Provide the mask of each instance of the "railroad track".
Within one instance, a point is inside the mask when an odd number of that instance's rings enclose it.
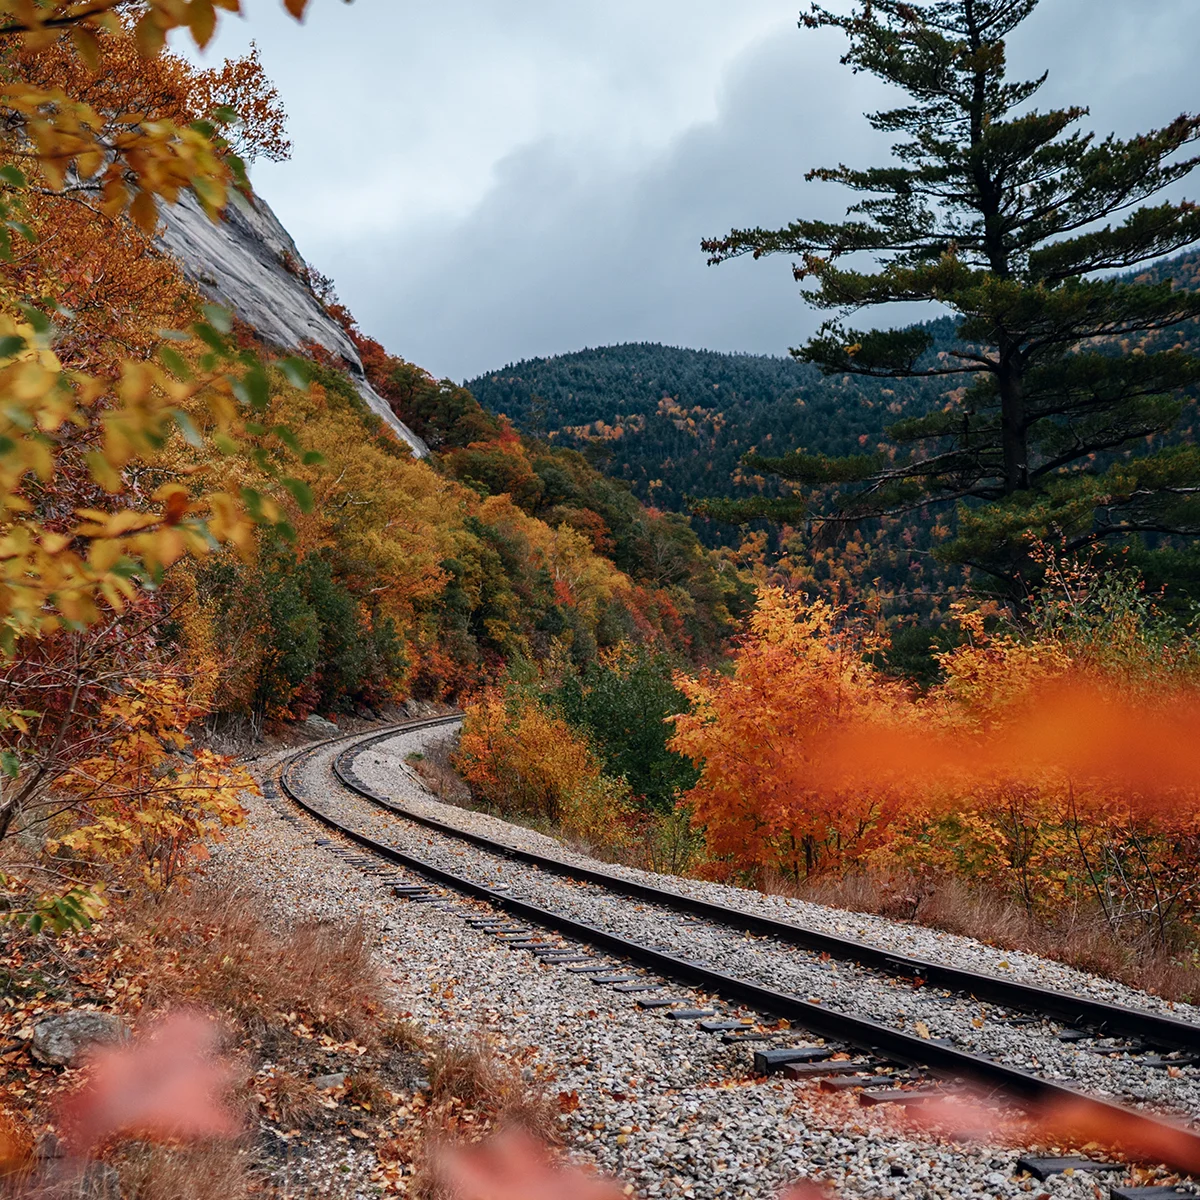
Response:
[[[1184,1173],[1200,1169],[1200,1135],[1196,1131],[934,1039],[919,1036],[740,977],[507,894],[508,889],[470,879],[337,820],[306,796],[298,776],[313,756],[330,748],[327,742],[294,754],[280,769],[279,786],[285,796],[333,831],[369,853],[367,858],[330,846],[364,868],[380,860],[405,868],[442,887],[484,903],[501,916],[475,916],[471,923],[539,957],[636,996],[639,1005],[698,1023],[729,1041],[757,1041],[756,1065],[763,1073],[781,1069],[794,1078],[819,1078],[829,1090],[857,1089],[863,1103],[916,1103],[947,1092],[945,1081],[963,1082],[1041,1113],[1069,1110],[1082,1127],[1114,1129],[1124,1147],[1154,1147],[1153,1162]],[[334,757],[333,774],[346,790],[395,816],[498,855],[680,913],[856,963],[897,977],[915,979],[1053,1019],[1139,1040],[1137,1046],[1191,1052],[1200,1047],[1200,1028],[1178,1018],[1086,999],[887,952],[875,947],[634,881],[502,843],[413,812],[374,791],[359,778],[354,760],[369,748],[402,733],[456,722],[459,716],[402,723],[377,734],[334,739],[353,743]],[[579,951],[586,945],[759,1013],[789,1021],[793,1029],[824,1040],[823,1044],[785,1047],[743,1021],[714,1020],[717,1014],[681,1008],[681,999],[661,995],[662,984],[625,974],[619,964],[603,963]],[[1101,1170],[1112,1164],[1074,1160],[1026,1160],[1035,1175],[1064,1167]],[[418,902],[440,903],[438,893],[419,883],[397,886],[396,895]],[[1172,1189],[1113,1189],[1115,1200],[1167,1195]],[[534,929],[565,935],[573,944],[546,942]],[[1148,1066],[1193,1060],[1154,1055]],[[514,915],[534,928],[511,925]]]

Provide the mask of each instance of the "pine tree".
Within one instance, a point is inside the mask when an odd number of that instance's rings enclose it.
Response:
[[[1051,538],[1072,550],[1134,534],[1200,536],[1200,450],[1181,434],[1187,387],[1200,380],[1200,361],[1163,332],[1200,315],[1200,294],[1120,274],[1200,242],[1200,207],[1190,201],[1164,202],[1160,195],[1200,165],[1186,150],[1200,138],[1200,116],[1186,115],[1130,141],[1081,131],[1086,107],[1040,111],[1031,103],[1048,76],[1017,82],[1007,77],[1005,38],[1034,12],[1040,0],[869,0],[843,17],[814,4],[801,27],[843,29],[850,42],[842,63],[880,77],[909,94],[909,104],[867,116],[874,129],[899,135],[890,164],[861,171],[844,166],[811,171],[807,179],[838,183],[864,196],[839,223],[801,218],[782,230],[740,230],[702,243],[713,264],[741,255],[789,254],[808,301],[834,315],[796,356],[830,375],[945,381],[944,403],[889,428],[890,446],[841,459],[798,452],[779,458],[748,456],[749,467],[791,481],[793,494],[783,500],[710,504],[712,516],[810,519],[831,528],[938,502],[960,504],[957,534],[942,553],[1020,586],[1029,569],[1030,538]],[[856,309],[902,301],[940,303],[956,315],[956,338],[935,346],[929,326],[860,332],[843,324]],[[874,271],[843,264],[848,256],[873,256]]]

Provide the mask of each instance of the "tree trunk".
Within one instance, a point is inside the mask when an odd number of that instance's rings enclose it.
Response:
[[[1001,342],[998,381],[1001,410],[1001,433],[1005,494],[1010,496],[1029,487],[1029,472],[1025,401],[1023,387],[1023,376],[1017,354],[1013,348]]]

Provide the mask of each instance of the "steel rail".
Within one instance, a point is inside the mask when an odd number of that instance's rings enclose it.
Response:
[[[1184,1174],[1196,1170],[1200,1159],[1200,1132],[1111,1101],[1099,1099],[1032,1073],[943,1045],[743,979],[723,973],[516,898],[453,873],[345,825],[305,798],[292,782],[292,775],[310,756],[327,747],[328,743],[303,749],[282,765],[278,782],[287,797],[317,821],[371,853],[508,913],[650,967],[669,978],[796,1023],[817,1035],[842,1041],[862,1051],[1003,1093],[1039,1113],[1069,1113],[1073,1123],[1088,1130],[1089,1139],[1101,1141],[1098,1130],[1112,1130],[1112,1146],[1154,1146],[1154,1161]],[[443,723],[445,719],[408,723],[403,729]]]
[[[469,843],[497,855],[536,866],[549,872],[596,884],[608,890],[650,902],[845,961],[850,961],[895,977],[923,980],[927,985],[968,995],[985,1002],[1049,1017],[1072,1026],[1083,1025],[1113,1037],[1135,1038],[1152,1045],[1200,1053],[1200,1025],[1163,1014],[1078,996],[888,950],[857,940],[810,929],[795,923],[748,912],[738,908],[693,897],[503,843],[413,811],[368,787],[358,776],[353,761],[373,745],[396,735],[387,732],[366,738],[337,756],[333,771],[345,786],[382,808],[426,828]],[[462,718],[448,717],[442,723]]]

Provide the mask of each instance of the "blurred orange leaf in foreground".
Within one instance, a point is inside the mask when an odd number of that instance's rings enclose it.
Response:
[[[1119,1151],[1133,1161],[1153,1165],[1163,1164],[1180,1173],[1190,1174],[1200,1171],[1200,1145],[1192,1131],[1158,1120],[1138,1120],[1140,1114],[1130,1113],[1127,1119],[1118,1118],[1086,1097],[1067,1099],[1023,1112],[1002,1113],[982,1095],[967,1095],[929,1102],[908,1113],[912,1124],[962,1139],[987,1141],[1010,1140],[1021,1145],[1085,1146],[1100,1145]]]
[[[115,1135],[135,1136],[147,1140],[194,1140],[234,1136],[240,1128],[225,1099],[233,1080],[232,1064],[217,1053],[218,1030],[214,1020],[200,1014],[179,1012],[162,1019],[130,1045],[100,1050],[91,1057],[84,1084],[64,1101],[59,1119],[69,1153],[79,1156],[90,1154],[100,1143]]]
[[[623,1200],[633,1189],[613,1180],[589,1174],[576,1168],[555,1163],[541,1146],[526,1135],[510,1131],[483,1145],[443,1149],[438,1166],[440,1176],[459,1200]],[[814,1183],[805,1181],[797,1184],[781,1195],[780,1200],[829,1200],[831,1193]]]

